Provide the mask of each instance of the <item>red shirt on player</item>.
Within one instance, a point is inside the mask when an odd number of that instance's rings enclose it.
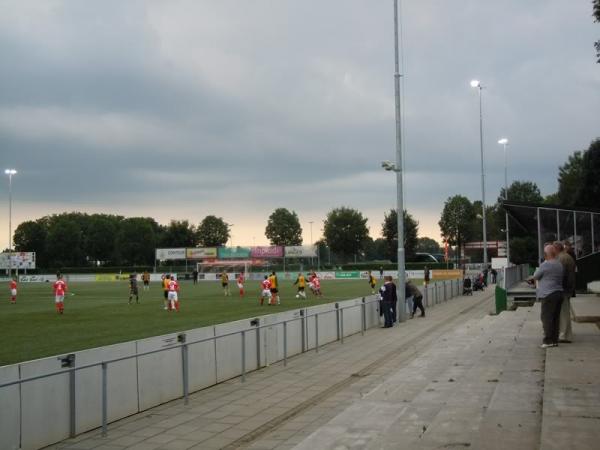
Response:
[[[319,278],[315,276],[314,278],[313,276],[312,282],[315,289],[320,289],[320,282]]]
[[[15,289],[16,291],[17,287],[17,282],[15,280],[11,280],[9,284],[9,289],[11,290]]]
[[[178,292],[179,290],[179,286],[177,280],[171,279],[168,284],[168,290],[171,292]]]
[[[261,282],[261,286],[263,290],[269,290],[271,288],[271,284],[270,280],[266,279]]]
[[[54,294],[57,296],[64,296],[67,290],[67,285],[65,281],[61,279],[59,279],[53,284]]]
[[[243,274],[240,274],[237,279],[237,283],[240,284],[244,284],[244,278]]]

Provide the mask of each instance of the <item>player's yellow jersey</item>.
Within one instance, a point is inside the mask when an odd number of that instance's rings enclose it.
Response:
[[[306,282],[304,277],[303,275],[299,275],[297,281],[298,287],[304,288],[306,286]]]
[[[274,275],[270,275],[269,278],[268,278],[271,284],[271,289],[276,289],[278,288],[277,277]]]
[[[371,274],[369,277],[369,284],[373,286],[375,286],[377,282],[376,281],[375,277]]]
[[[168,291],[169,287],[169,284],[170,280],[166,278],[164,278],[162,282],[163,288],[163,290]]]
[[[221,280],[222,284],[228,284],[229,280],[228,274],[224,273],[221,276]]]

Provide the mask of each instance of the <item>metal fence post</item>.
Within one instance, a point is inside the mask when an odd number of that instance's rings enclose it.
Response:
[[[336,328],[337,340],[340,340],[340,322],[339,307],[339,303],[335,303],[335,308],[336,324]]]
[[[287,366],[287,321],[283,321],[283,354],[284,366]]]
[[[365,336],[364,335],[366,328],[366,306],[365,299],[363,296],[361,306],[361,335]]]
[[[307,349],[307,324],[305,318],[305,310],[301,309],[303,310],[300,310],[301,321],[301,345],[302,343],[301,350],[303,354]]]
[[[107,363],[102,362],[101,366],[102,370],[102,438],[107,436],[107,377]]]
[[[188,406],[189,400],[189,370],[188,351],[188,347],[185,343],[181,348],[182,354],[182,372],[183,390],[184,404]]]
[[[424,292],[424,299],[425,307],[429,307],[428,294],[428,289],[427,285],[425,285]]]
[[[344,316],[343,311],[344,313],[344,308],[340,308],[340,343],[343,344],[344,340],[344,322],[343,320]]]
[[[72,438],[76,436],[76,401],[75,397],[76,393],[75,378],[75,369],[71,368],[69,372],[69,391],[70,413],[70,437]]]
[[[243,329],[241,332],[242,345],[241,346],[241,354],[242,374],[242,382],[245,382],[246,373],[245,372],[245,365],[246,367],[245,360],[245,332]]]
[[[315,348],[317,354],[319,350],[319,328],[318,317],[318,313],[316,313],[315,316]]]

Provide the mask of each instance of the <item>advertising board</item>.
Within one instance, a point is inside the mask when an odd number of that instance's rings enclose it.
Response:
[[[218,257],[220,259],[246,259],[250,257],[251,251],[250,247],[241,247],[219,247],[217,251]]]
[[[182,260],[186,259],[186,248],[160,248],[156,250],[155,259],[160,260]]]
[[[314,245],[303,245],[299,246],[285,246],[285,258],[306,258],[317,257],[317,247]]]
[[[12,252],[10,258],[8,252],[4,253],[0,253],[0,269],[36,269],[36,256],[35,252]]]
[[[210,247],[208,248],[187,248],[186,253],[187,259],[195,259],[216,258],[217,256],[217,247]]]
[[[257,246],[251,248],[251,257],[256,258],[279,258],[283,257],[284,253],[284,248],[281,246]]]

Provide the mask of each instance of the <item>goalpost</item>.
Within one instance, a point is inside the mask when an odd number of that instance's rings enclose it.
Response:
[[[197,269],[199,273],[211,273],[218,274],[224,271],[228,273],[233,273],[235,277],[236,275],[242,273],[246,279],[249,273],[249,269],[252,265],[252,260],[214,260],[216,261],[200,262],[197,263]]]

